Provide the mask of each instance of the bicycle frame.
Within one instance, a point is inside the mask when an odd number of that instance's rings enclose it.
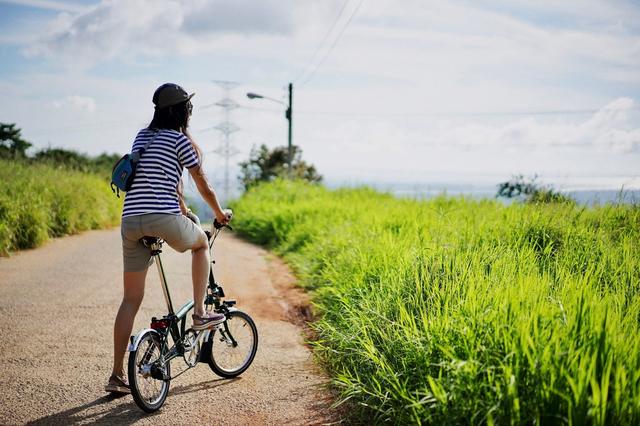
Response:
[[[164,361],[167,362],[176,357],[183,355],[184,349],[180,344],[185,335],[187,315],[194,306],[194,300],[189,300],[175,313],[160,254],[162,250],[162,243],[156,239],[149,245],[151,255],[156,264],[168,312],[162,319],[152,318],[152,327],[142,330],[136,336],[132,336],[128,351],[137,349],[142,335],[149,330],[155,331],[166,345],[167,329],[173,340],[174,344],[171,349],[164,347],[167,351]],[[210,268],[208,287],[211,291],[206,297],[205,304],[214,306],[215,310],[226,312],[234,310],[235,300],[220,301],[225,295],[223,289],[215,280],[213,273],[213,267]],[[237,344],[230,332],[225,321],[223,333],[225,337],[229,338],[233,345]],[[198,340],[203,336],[203,341],[207,341],[211,330],[208,329],[198,333]],[[209,251],[211,248],[219,231],[213,236],[206,230],[209,241]],[[154,322],[163,326],[157,329],[153,327]]]
[[[163,240],[156,237],[144,237],[141,241],[149,249],[157,267],[168,313],[160,318],[152,317],[151,326],[130,337],[128,370],[133,398],[138,406],[148,413],[156,411],[163,405],[168,393],[171,381],[200,363],[206,363],[214,373],[223,378],[233,378],[243,373],[252,363],[257,350],[258,340],[257,328],[249,315],[235,308],[236,300],[223,300],[225,295],[221,285],[215,281],[213,267],[210,268],[209,279],[206,289],[205,310],[225,315],[223,321],[212,327],[196,330],[186,325],[187,315],[194,307],[194,300],[187,301],[176,313],[173,305],[161,257]],[[171,361],[181,356],[187,367],[172,376]],[[217,225],[213,235],[206,230],[210,251],[223,226]]]
[[[169,357],[164,360],[167,361],[183,354],[177,344],[181,341],[185,334],[187,314],[194,306],[194,301],[190,300],[183,305],[176,313],[174,309],[164,270],[160,254],[162,251],[162,243],[157,240],[148,246],[151,250],[151,255],[156,264],[168,312],[169,313],[159,320],[154,317],[152,319],[152,327],[141,331],[135,336],[131,336],[131,343],[128,349],[130,351],[137,349],[141,337],[145,331],[151,330],[158,334],[166,344],[166,329],[170,334],[177,350],[170,353]],[[157,329],[153,327],[153,324],[158,324],[162,326]]]

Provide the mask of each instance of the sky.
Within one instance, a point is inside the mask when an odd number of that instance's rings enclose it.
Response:
[[[252,147],[264,144],[273,147],[288,143],[284,106],[272,100],[287,103],[286,86],[293,81],[293,143],[302,147],[304,160],[314,164],[327,181],[340,183],[401,182],[501,182],[516,174],[535,175],[561,189],[590,188],[640,188],[640,1],[598,0],[535,1],[459,0],[102,0],[0,0],[0,122],[16,123],[36,149],[59,146],[91,154],[128,152],[136,132],[150,121],[153,112],[152,93],[161,83],[176,82],[195,94],[191,132],[206,153],[205,168],[218,186],[223,181],[225,162],[219,151],[223,137],[213,127],[225,120],[224,110],[213,104],[227,96],[216,80],[239,83],[227,94],[240,105],[228,117],[240,129],[231,136],[230,177],[235,181],[237,162],[246,160]],[[245,93],[254,92],[273,98],[249,100]]]

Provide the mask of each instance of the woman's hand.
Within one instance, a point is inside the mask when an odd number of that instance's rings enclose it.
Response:
[[[219,224],[225,225],[229,223],[232,218],[233,214],[233,212],[229,209],[223,209],[225,210],[220,210],[215,212],[216,220]]]

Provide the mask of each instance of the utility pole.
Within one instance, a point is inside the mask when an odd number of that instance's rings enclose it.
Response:
[[[290,82],[288,86],[289,96],[289,100],[288,107],[286,111],[286,117],[288,120],[288,173],[290,180],[293,176],[292,163],[293,156],[292,149],[292,124],[293,118],[292,113],[293,91],[293,84]]]
[[[293,84],[290,82],[288,86],[288,104],[280,100],[252,92],[249,92],[245,95],[250,99],[265,99],[282,105],[286,107],[285,116],[288,121],[288,140],[287,163],[288,167],[287,172],[287,176],[292,179],[293,173],[292,165],[293,159],[292,136],[292,127],[293,115],[292,111],[293,101]]]
[[[230,195],[229,162],[231,157],[237,155],[238,151],[231,146],[231,134],[241,129],[230,121],[230,112],[240,106],[234,100],[230,98],[230,91],[239,85],[239,83],[231,81],[213,80],[214,82],[223,89],[224,97],[214,105],[221,107],[224,111],[224,120],[213,128],[221,132],[222,136],[222,144],[214,151],[222,156],[225,160],[224,177],[224,203],[228,202]]]

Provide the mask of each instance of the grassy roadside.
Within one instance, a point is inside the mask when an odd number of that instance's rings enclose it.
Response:
[[[497,202],[444,198],[423,202],[401,200],[367,189],[330,191],[322,187],[288,182],[275,182],[249,191],[234,206],[236,228],[255,242],[267,245],[286,258],[297,271],[303,285],[312,290],[322,318],[316,325],[319,337],[315,346],[345,398],[355,402],[359,409],[354,416],[379,422],[449,424],[638,424],[640,420],[640,208],[636,206],[607,206],[589,209],[567,204],[521,205],[504,206]]]
[[[106,180],[97,175],[41,164],[30,164],[0,160],[0,231],[0,255],[6,255],[13,250],[37,247],[50,238],[113,225],[119,223],[122,202],[113,195]]]

